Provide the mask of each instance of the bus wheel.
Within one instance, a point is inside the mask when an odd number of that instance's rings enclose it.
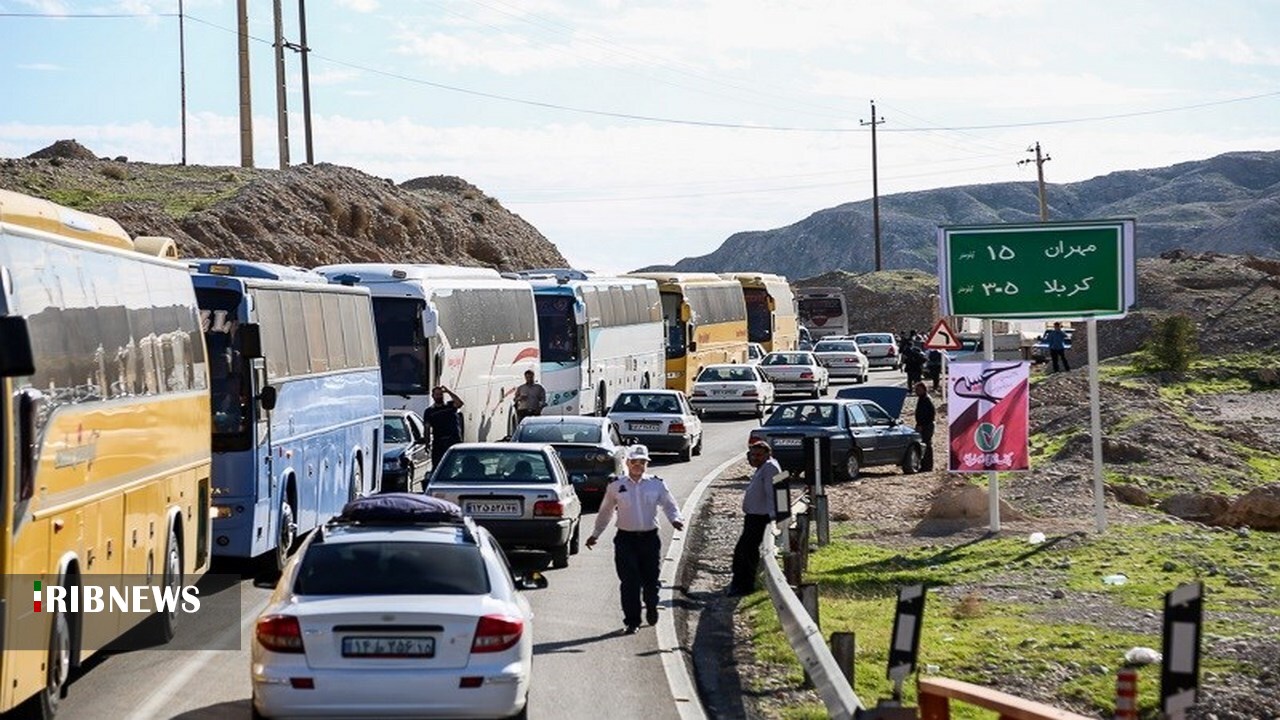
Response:
[[[293,508],[289,501],[285,500],[281,507],[277,542],[277,546],[273,552],[276,568],[282,570],[287,562],[297,536],[297,527]]]
[[[66,613],[58,612],[53,617],[51,625],[46,678],[46,686],[39,696],[39,716],[45,720],[51,720],[56,716],[70,672],[71,660],[71,635]]]
[[[175,527],[170,527],[164,559],[163,578],[163,587],[177,595],[181,592],[182,574],[182,564],[181,551]],[[171,611],[161,611],[157,613],[154,619],[156,629],[154,634],[156,639],[163,643],[168,643],[173,639],[178,622],[178,603],[175,602]]]
[[[347,502],[353,501],[359,497],[363,489],[363,475],[362,468],[359,462],[353,463],[352,476],[349,483]]]
[[[602,385],[597,389],[596,402],[596,406],[595,416],[600,417],[604,417],[607,413],[607,408],[605,404],[606,400],[606,394],[604,386]]]
[[[642,389],[650,389],[651,384],[650,375],[646,372],[642,379],[640,387]]]

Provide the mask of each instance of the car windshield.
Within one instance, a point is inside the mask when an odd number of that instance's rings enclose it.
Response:
[[[845,353],[857,352],[858,349],[856,344],[852,342],[820,342],[814,347],[814,352],[818,353],[827,352],[847,352]]]
[[[529,450],[505,450],[484,448],[486,449],[453,449],[446,455],[437,474],[433,476],[432,482],[450,482],[465,483],[470,482],[543,483],[550,482],[553,475],[544,455],[540,452]]]
[[[601,439],[601,425],[577,422],[533,423],[527,422],[520,426],[512,440],[518,442],[557,443],[599,443]]]
[[[420,542],[387,541],[383,542],[352,542],[312,543],[301,562],[293,591],[298,595],[329,596],[373,595],[481,595],[490,592],[489,582],[483,558],[478,546]]]
[[[811,360],[808,355],[799,353],[774,353],[765,357],[762,364],[771,366],[784,365],[806,365],[811,364]]]
[[[838,425],[837,406],[830,403],[798,403],[779,406],[763,425],[768,426],[790,426],[795,425],[832,426]]]
[[[612,412],[629,413],[639,413],[643,412],[669,414],[682,414],[676,396],[667,394],[627,393],[619,396],[611,410]]]
[[[855,337],[855,341],[860,344],[866,343],[873,344],[891,344],[894,342],[892,336],[887,334],[860,334]]]
[[[403,416],[384,416],[383,435],[385,442],[390,443],[407,443],[411,441],[411,433]]]
[[[751,382],[757,379],[753,370],[747,367],[739,366],[730,367],[705,367],[695,380],[698,382]]]

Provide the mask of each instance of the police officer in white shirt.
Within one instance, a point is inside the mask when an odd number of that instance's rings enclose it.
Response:
[[[597,515],[593,533],[586,541],[586,546],[592,549],[616,513],[615,567],[620,583],[620,596],[626,634],[634,634],[640,626],[641,599],[645,603],[647,624],[655,625],[658,619],[658,599],[661,541],[658,534],[658,510],[661,509],[676,530],[684,530],[684,523],[674,498],[662,479],[646,472],[650,454],[644,445],[632,445],[627,452],[627,474],[617,478],[608,485]]]

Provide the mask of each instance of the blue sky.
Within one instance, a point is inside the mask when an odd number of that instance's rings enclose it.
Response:
[[[536,226],[578,267],[615,272],[713,251],[732,232],[783,227],[820,209],[872,196],[868,101],[876,100],[880,194],[975,183],[1035,179],[1034,165],[1017,165],[1037,140],[1052,159],[1044,165],[1048,183],[1077,181],[1120,170],[1163,166],[1234,150],[1280,150],[1280,3],[1276,0],[1165,1],[903,0],[312,0],[306,5],[315,157],[398,181],[437,173],[464,177]],[[75,138],[99,154],[170,164],[181,159],[178,0],[0,0],[0,157],[21,157],[62,138]],[[234,0],[184,0],[188,163],[232,166],[240,164]],[[272,1],[249,0],[256,166],[278,168]],[[304,162],[301,71],[297,53],[286,56],[291,162]],[[299,42],[297,0],[282,0],[285,40]]]

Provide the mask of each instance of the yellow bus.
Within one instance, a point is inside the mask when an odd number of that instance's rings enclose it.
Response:
[[[786,278],[775,274],[740,272],[723,274],[725,278],[738,281],[742,287],[747,314],[749,342],[760,343],[766,353],[777,351],[791,351],[797,349],[799,336],[795,300],[790,286]]]
[[[0,452],[1,526],[0,561],[5,579],[0,614],[0,711],[28,702],[35,715],[53,717],[70,671],[144,618],[158,641],[171,639],[179,610],[154,614],[86,611],[68,603],[60,612],[52,601],[40,612],[40,587],[119,586],[146,584],[172,590],[194,583],[208,569],[210,550],[211,419],[206,354],[193,286],[185,265],[158,256],[157,250],[172,251],[172,242],[157,238],[132,240],[116,222],[0,189]]]
[[[719,363],[746,363],[748,340],[747,316],[741,283],[709,273],[673,273],[633,273],[628,276],[657,280],[667,338],[666,351],[666,387],[691,394],[693,382],[703,366]]]

